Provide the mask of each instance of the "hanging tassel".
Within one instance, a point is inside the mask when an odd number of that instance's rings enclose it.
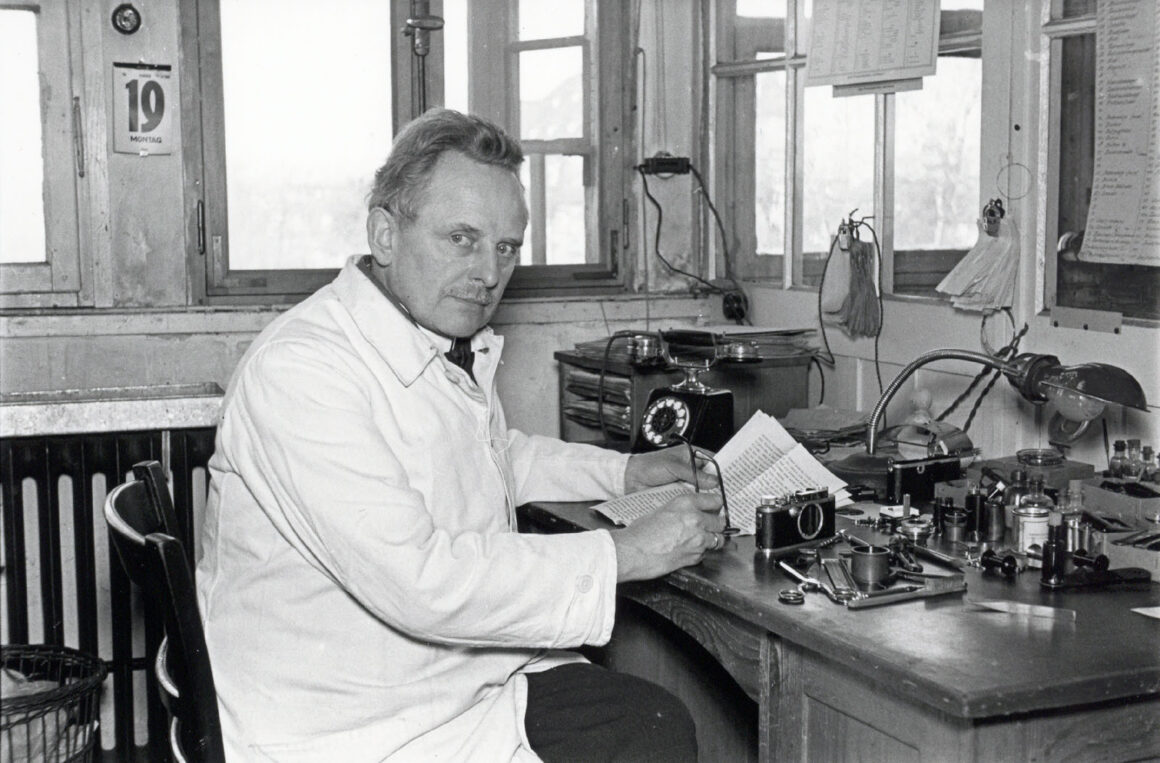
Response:
[[[855,239],[850,242],[850,276],[848,293],[838,313],[839,322],[852,338],[877,336],[881,327],[881,314],[876,286],[875,250],[872,244]]]

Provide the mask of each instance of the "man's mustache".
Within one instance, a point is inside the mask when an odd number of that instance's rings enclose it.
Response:
[[[448,292],[450,296],[460,299],[477,303],[482,306],[490,306],[494,301],[494,296],[489,292],[485,290],[461,289],[453,289]]]

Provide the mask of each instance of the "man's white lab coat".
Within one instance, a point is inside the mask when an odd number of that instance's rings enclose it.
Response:
[[[350,260],[335,281],[272,323],[245,354],[227,391],[210,471],[211,484],[198,577],[199,600],[219,697],[227,754],[239,760],[534,760],[523,729],[527,672],[578,658],[552,649],[606,643],[613,625],[616,568],[614,544],[606,531],[554,536],[516,534],[513,507],[529,500],[603,499],[622,492],[626,455],[508,430],[494,387],[503,340],[486,328],[475,339],[477,386],[442,356],[448,341],[413,326]]]

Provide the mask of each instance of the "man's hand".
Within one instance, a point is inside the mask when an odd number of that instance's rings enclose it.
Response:
[[[694,483],[694,474],[687,445],[678,445],[661,450],[644,453],[633,454],[628,461],[625,473],[625,492],[629,493],[648,488],[680,481]],[[696,475],[696,482],[703,488],[717,485],[717,478],[712,468],[707,470],[705,466],[708,462],[699,458],[699,468]]]
[[[661,576],[681,567],[699,563],[706,551],[723,547],[724,537],[720,534],[725,522],[718,512],[721,507],[720,495],[714,492],[681,495],[651,514],[634,521],[631,526],[611,533],[616,549],[618,582],[649,579]]]

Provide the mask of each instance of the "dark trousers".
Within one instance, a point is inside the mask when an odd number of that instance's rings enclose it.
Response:
[[[527,675],[528,695],[525,729],[533,751],[548,763],[559,761],[663,761],[667,762],[697,761],[697,746],[693,718],[680,700],[663,688],[645,680],[585,663],[575,663]]]

